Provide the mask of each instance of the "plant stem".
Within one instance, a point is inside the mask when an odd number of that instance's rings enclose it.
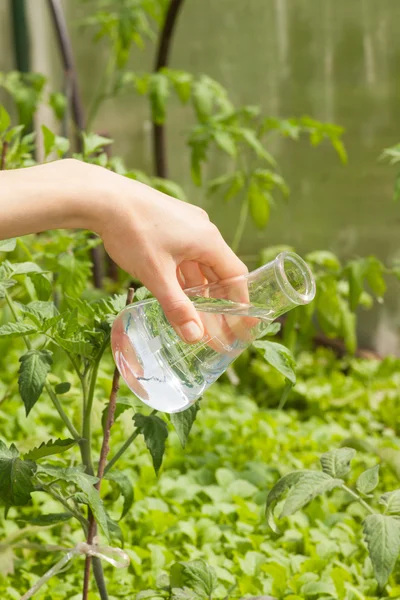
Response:
[[[368,503],[363,500],[357,493],[347,486],[343,484],[342,489],[343,489],[356,500],[371,514],[375,514],[375,512],[368,504]]]
[[[234,236],[232,244],[232,250],[237,254],[243,235],[248,216],[249,208],[249,204],[247,196],[247,185],[244,190],[244,193],[241,205],[237,227]]]
[[[100,491],[101,484],[105,471],[107,456],[109,452],[109,444],[111,428],[113,424],[119,387],[120,374],[117,368],[115,368],[113,378],[107,414],[106,424],[105,426],[97,473],[98,480],[95,486],[98,491]],[[102,600],[108,597],[105,585],[101,586],[101,583],[104,579],[100,561],[93,560],[93,569],[99,589]],[[90,571],[92,559],[88,554],[85,561],[84,579],[82,600],[87,600],[89,588]],[[87,544],[92,545],[96,534],[97,526],[93,513],[89,511],[89,526],[87,536]],[[134,288],[129,288],[126,301],[126,305],[131,304],[134,296]],[[94,390],[88,393],[92,404]],[[94,379],[92,374],[91,385]],[[88,415],[84,416],[88,421]],[[88,408],[89,406],[89,398],[88,400]],[[101,588],[103,588],[104,596]]]
[[[59,401],[57,396],[49,383],[46,381],[44,386],[58,413],[61,418],[74,439],[81,440],[81,437],[69,418],[64,411]],[[5,298],[15,320],[18,321],[18,316],[11,298],[7,292],[5,292]],[[24,342],[28,350],[32,349],[31,343],[27,336],[23,336]]]
[[[141,430],[136,429],[116,453],[106,466],[104,473],[105,474],[111,469],[138,436]],[[155,415],[157,412],[157,410],[153,410],[150,415]]]
[[[179,13],[183,5],[184,0],[170,0],[166,14],[164,24],[160,34],[154,70],[155,73],[167,66],[173,37],[173,33],[176,25]],[[168,175],[166,157],[166,146],[165,125],[159,125],[153,122],[153,151],[156,175],[165,179]]]

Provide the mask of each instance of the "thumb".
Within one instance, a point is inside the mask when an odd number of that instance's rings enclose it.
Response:
[[[164,269],[162,277],[158,277],[156,281],[152,280],[152,286],[146,285],[159,302],[168,320],[182,340],[188,343],[194,343],[200,341],[204,334],[204,330],[202,322],[194,306],[182,289],[178,281],[175,263],[168,268]]]

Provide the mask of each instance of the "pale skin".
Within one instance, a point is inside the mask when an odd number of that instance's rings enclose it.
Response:
[[[86,229],[96,232],[102,239],[107,252],[120,267],[145,285],[159,301],[167,317],[180,337],[191,344],[199,341],[204,335],[203,323],[183,289],[204,283],[238,276],[247,273],[247,268],[225,242],[216,226],[211,223],[206,212],[199,208],[172,198],[136,181],[118,175],[98,166],[86,164],[71,158],[24,169],[0,172],[0,240],[55,229]]]

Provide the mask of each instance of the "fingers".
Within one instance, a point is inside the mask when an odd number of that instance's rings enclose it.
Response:
[[[185,261],[180,264],[180,270],[183,276],[183,285],[184,289],[205,285],[207,284],[207,279],[203,273],[198,263],[193,261]]]
[[[199,262],[212,269],[219,280],[227,279],[248,273],[247,267],[236,255],[226,243],[218,230],[214,225],[209,225],[212,229],[207,240],[204,241],[204,248],[198,258]]]
[[[150,290],[158,300],[167,318],[179,336],[187,343],[195,343],[201,340],[204,334],[204,330],[202,322],[194,306],[183,290],[178,279],[176,264],[172,261],[168,261],[164,266],[161,265],[156,273],[152,276],[148,282],[142,281]]]

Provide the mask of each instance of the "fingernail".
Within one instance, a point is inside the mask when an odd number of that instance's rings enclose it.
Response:
[[[180,331],[184,339],[189,343],[193,343],[199,341],[202,337],[202,331],[199,326],[195,321],[191,321],[186,323],[180,327]]]

